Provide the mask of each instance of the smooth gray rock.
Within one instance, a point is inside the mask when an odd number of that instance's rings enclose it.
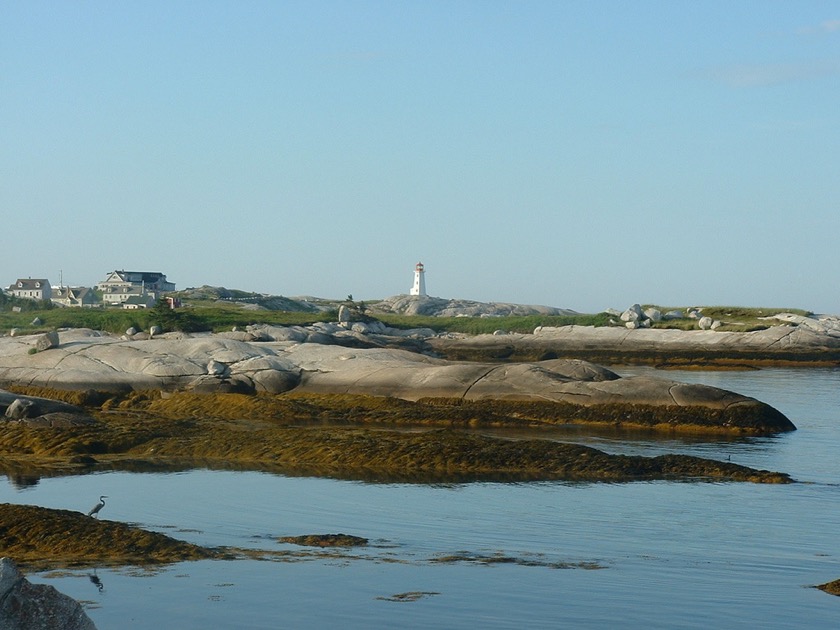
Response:
[[[698,321],[698,327],[702,330],[710,330],[714,322],[713,318],[706,316],[702,316]]]
[[[348,393],[398,397],[413,400],[430,397],[476,397],[544,401],[563,401],[586,406],[616,401],[665,406],[679,405],[674,392],[681,392],[681,399],[706,400],[707,407],[749,400],[730,393],[723,398],[712,390],[699,390],[663,379],[641,388],[635,379],[621,379],[606,389],[591,379],[572,378],[567,372],[570,360],[502,364],[451,362],[391,347],[365,348],[334,343],[360,334],[335,327],[345,338],[323,332],[330,327],[307,328],[310,342],[321,337],[330,343],[248,342],[211,334],[135,341],[99,335],[80,329],[61,332],[61,345],[47,353],[27,355],[29,344],[25,338],[0,337],[0,381],[67,389],[118,391],[150,389],[171,390],[193,387],[201,391],[244,391],[280,393],[294,389],[305,392]],[[534,346],[538,357],[553,347],[580,348],[585,350],[648,347],[667,355],[674,349],[697,349],[712,352],[718,347],[786,349],[786,344],[824,342],[826,335],[804,324],[794,327],[779,326],[751,333],[671,330],[579,327],[539,328],[532,334],[483,335],[467,338],[436,336],[423,338],[424,344],[462,345],[466,348]],[[230,370],[208,374],[208,365],[223,364]],[[840,324],[835,343],[840,348]],[[587,363],[587,370],[598,369]]]
[[[532,334],[510,334],[502,340],[491,335],[431,338],[426,341],[433,350],[445,355],[447,350],[456,349],[490,351],[494,348],[511,347],[533,354],[551,351],[568,355],[602,353],[619,356],[623,353],[629,355],[635,352],[652,352],[663,357],[676,356],[680,353],[696,354],[700,352],[711,357],[721,353],[730,356],[742,355],[770,360],[779,357],[789,360],[801,354],[807,361],[825,353],[840,354],[840,317],[822,315],[807,317],[782,313],[767,318],[791,323],[747,332],[712,330],[642,329],[628,330],[622,326],[587,326],[537,327]]]
[[[215,376],[222,377],[226,376],[230,374],[230,370],[229,366],[214,359],[211,359],[207,365],[207,374],[211,376]]]
[[[0,627],[4,630],[96,630],[95,626],[78,602],[49,585],[36,585],[29,582],[20,572],[12,559],[5,557],[0,560]]]

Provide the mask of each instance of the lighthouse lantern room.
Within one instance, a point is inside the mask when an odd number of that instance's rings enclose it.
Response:
[[[418,262],[415,267],[414,280],[413,286],[410,291],[410,295],[425,296],[427,295],[426,291],[424,271],[424,266],[422,262]]]

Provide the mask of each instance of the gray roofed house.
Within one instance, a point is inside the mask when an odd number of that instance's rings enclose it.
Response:
[[[55,304],[68,307],[93,307],[101,304],[93,290],[88,287],[54,287],[52,290],[52,300]]]
[[[52,290],[48,279],[36,279],[28,278],[26,279],[19,279],[13,284],[8,287],[8,293],[16,297],[37,300],[47,300],[51,298]]]

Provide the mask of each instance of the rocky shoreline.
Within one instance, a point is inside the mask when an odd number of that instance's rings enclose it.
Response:
[[[832,355],[839,336],[801,324],[747,333],[615,329],[541,329],[529,335],[440,336],[425,330],[395,331],[380,324],[345,322],[304,327],[254,327],[222,334],[136,333],[116,336],[85,329],[62,330],[49,336],[0,337],[0,383],[15,391],[0,392],[0,466],[9,479],[115,470],[182,470],[197,467],[250,470],[362,480],[418,483],[547,480],[627,482],[652,479],[770,483],[792,483],[787,474],[683,455],[648,457],[611,455],[589,447],[545,439],[502,439],[479,434],[483,427],[514,427],[531,431],[581,424],[627,430],[765,435],[796,429],[784,415],[762,402],[727,390],[644,377],[622,378],[610,370],[580,359],[555,358],[551,353],[611,352],[626,358],[647,348],[672,359],[698,350],[720,358],[731,352],[765,352],[764,360],[778,359],[784,351],[799,357]],[[480,362],[443,359],[471,349],[486,359]],[[28,563],[49,562],[54,552],[20,556],[27,543],[16,556]],[[515,362],[513,357],[539,351],[543,360]],[[184,558],[205,557],[206,550],[174,550]],[[143,552],[138,557],[117,562],[159,561]],[[78,560],[63,556],[67,563],[90,561],[81,550]],[[498,357],[499,347],[513,347],[515,351]],[[51,520],[83,517],[51,514]],[[5,516],[18,514],[2,506]]]
[[[608,365],[643,364],[660,367],[751,368],[792,366],[797,367],[840,367],[840,320],[836,317],[807,317],[790,314],[779,314],[771,318],[784,324],[748,332],[731,332],[716,330],[685,330],[644,328],[571,326],[538,328],[530,335],[502,333],[498,334],[428,339],[431,350],[451,360],[472,360],[520,361],[573,357]]]

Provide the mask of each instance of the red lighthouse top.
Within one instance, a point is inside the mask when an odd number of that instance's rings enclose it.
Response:
[[[424,266],[422,262],[418,262],[415,267],[415,271],[419,272],[423,272],[424,270]]]

